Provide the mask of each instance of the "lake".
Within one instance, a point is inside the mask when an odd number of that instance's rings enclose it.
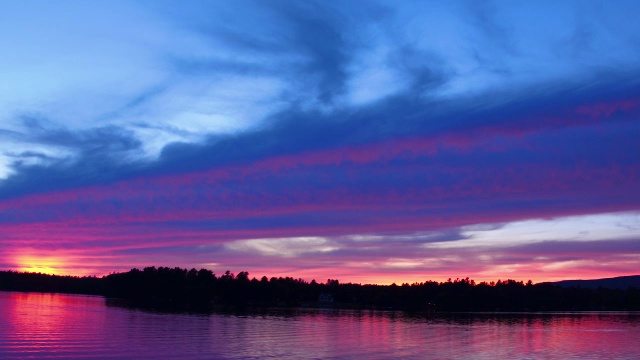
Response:
[[[100,297],[58,294],[0,292],[0,359],[79,359],[83,358],[116,359],[151,358],[176,359],[384,359],[394,358],[415,359],[447,359],[451,358],[498,359],[556,358],[561,359],[636,359],[640,357],[640,313],[535,313],[501,314],[496,313],[416,315],[390,311],[316,310],[278,310],[248,313],[181,314],[152,312],[122,306],[121,302]]]

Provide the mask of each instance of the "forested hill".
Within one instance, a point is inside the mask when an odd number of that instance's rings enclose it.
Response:
[[[632,276],[625,276],[609,278],[586,280],[566,280],[552,283],[550,284],[558,285],[565,288],[576,287],[594,289],[601,288],[626,290],[631,287],[640,288],[640,275],[636,275]]]
[[[62,276],[6,271],[0,273],[0,290],[74,293],[98,295],[129,300],[137,306],[160,306],[166,308],[205,311],[217,308],[274,307],[322,307],[368,309],[392,309],[418,311],[561,311],[640,310],[640,287],[621,289],[564,287],[556,284],[535,284],[512,280],[478,283],[467,278],[440,282],[430,281],[419,283],[396,285],[367,285],[344,283],[331,279],[321,283],[288,277],[251,278],[247,272],[217,274],[205,269],[200,270],[162,267],[147,267],[142,270],[133,269],[125,273],[115,273],[101,278]]]

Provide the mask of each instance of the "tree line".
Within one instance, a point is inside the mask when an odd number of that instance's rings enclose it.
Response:
[[[367,285],[341,282],[331,278],[325,282],[307,281],[290,277],[250,278],[249,273],[244,271],[235,274],[228,271],[219,276],[206,269],[189,269],[162,267],[146,267],[122,273],[113,273],[103,277],[85,277],[63,276],[7,271],[0,272],[0,290],[53,292],[101,295],[111,298],[120,298],[142,306],[156,306],[168,308],[205,310],[217,308],[272,307],[325,307],[367,309],[392,309],[414,311],[585,311],[640,310],[640,289],[633,287],[623,289],[564,287],[548,283],[538,284],[512,280],[477,283],[469,278],[449,280],[444,282],[431,281],[388,285]]]

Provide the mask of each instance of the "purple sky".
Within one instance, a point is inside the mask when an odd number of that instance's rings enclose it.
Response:
[[[0,71],[5,81],[0,98],[0,268],[96,276],[150,265],[208,268],[217,273],[247,271],[253,276],[287,276],[371,283],[411,282],[470,276],[477,280],[517,279],[538,281],[637,274],[640,263],[640,32],[633,15],[640,11],[637,2],[542,2],[533,4],[506,2],[389,3],[363,2],[194,2],[178,8],[170,2],[115,2],[94,3],[70,2],[67,6],[10,2],[0,21],[1,52]]]

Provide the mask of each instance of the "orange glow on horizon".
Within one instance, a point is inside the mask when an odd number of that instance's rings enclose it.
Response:
[[[22,255],[16,257],[15,261],[18,266],[18,271],[27,272],[40,273],[52,275],[68,275],[63,273],[63,268],[65,263],[63,259],[58,257],[48,256]]]
[[[29,248],[23,248],[14,250],[8,257],[12,259],[10,267],[5,270],[13,270],[21,272],[38,273],[63,276],[102,276],[124,268],[121,266],[114,266],[114,270],[111,270],[111,266],[106,266],[107,270],[105,270],[104,261],[105,256],[89,256],[78,251],[52,251],[46,252]],[[126,271],[130,269],[125,267]]]
[[[222,266],[218,264],[203,264],[199,265],[186,263],[169,264],[165,261],[154,261],[144,264],[127,264],[127,259],[115,259],[110,257],[88,256],[78,252],[56,251],[45,253],[32,249],[20,249],[13,254],[12,269],[19,271],[64,276],[96,276],[100,277],[116,272],[126,272],[133,268],[141,269],[147,266],[162,266],[200,269],[207,268],[219,276],[227,269],[236,274],[241,271],[248,271],[251,278],[291,277],[308,281],[315,280],[319,283],[324,283],[329,279],[338,280],[342,283],[389,285],[393,283],[397,285],[419,283],[423,283],[427,281],[446,282],[450,277],[453,282],[456,278],[463,279],[468,278],[476,283],[512,280],[526,283],[529,279],[534,283],[565,280],[606,278],[636,274],[638,272],[630,272],[611,270],[605,265],[601,269],[585,266],[584,262],[549,266],[549,263],[537,264],[517,264],[509,267],[499,266],[488,268],[455,269],[419,272],[413,269],[391,269],[387,272],[376,269],[344,267],[334,267],[307,269],[301,269],[278,267],[247,267],[234,265]]]

